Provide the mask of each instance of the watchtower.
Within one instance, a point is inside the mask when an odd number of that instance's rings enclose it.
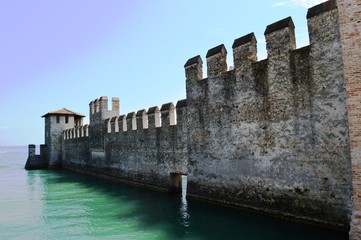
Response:
[[[41,156],[48,164],[48,168],[58,168],[61,164],[61,154],[62,138],[62,134],[65,129],[72,128],[77,126],[81,126],[83,123],[83,119],[84,115],[72,111],[65,108],[49,112],[42,116],[45,118],[45,142],[46,150],[42,153],[45,156]]]
[[[108,96],[103,96],[89,103],[89,117],[90,121],[89,128],[90,141],[90,145],[92,149],[98,149],[95,151],[99,151],[104,148],[104,135],[105,131],[103,127],[105,120],[110,118],[119,116],[119,98],[115,97],[112,98],[112,107],[110,111],[108,108]]]

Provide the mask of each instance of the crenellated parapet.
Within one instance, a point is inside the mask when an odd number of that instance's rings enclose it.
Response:
[[[294,31],[295,27],[291,17],[289,17],[267,26],[265,32],[266,45],[268,56],[267,60],[277,59],[283,56],[289,56],[292,50],[296,49],[295,33]],[[249,66],[253,63],[257,63],[257,40],[254,33],[250,33],[234,40],[232,47],[233,51],[233,69],[240,70]],[[227,51],[225,46],[222,44],[208,50],[206,57],[207,61],[207,72],[208,78],[214,78],[220,76],[228,71],[227,64]],[[189,59],[184,66],[186,78],[190,80],[203,80],[202,58],[198,55]]]
[[[175,107],[172,102],[162,105],[160,109],[156,106],[149,108],[147,112],[145,109],[140,110],[136,112],[131,112],[126,115],[123,115],[106,119],[104,124],[106,124],[107,133],[120,133],[130,131],[142,130],[146,129],[165,128],[181,124],[185,124],[186,120],[185,109],[187,105],[185,100],[180,100]]]
[[[321,45],[326,41],[332,41],[338,30],[337,15],[337,7],[335,1],[328,1],[309,9],[307,16],[309,35],[309,39],[310,45],[317,44]],[[288,17],[271,24],[266,27],[264,34],[266,42],[267,56],[267,61],[285,61],[276,59],[289,56],[292,51],[296,49],[295,26],[291,17]],[[234,40],[232,47],[233,51],[233,69],[241,69],[244,67],[257,62],[257,40],[253,32]],[[227,51],[225,45],[221,44],[208,50],[206,57],[207,61],[207,76],[213,78],[227,72]],[[184,66],[185,70],[186,79],[203,80],[203,62],[200,56],[198,55],[187,60]],[[280,66],[283,63],[278,62]]]
[[[89,126],[87,123],[86,125],[78,126],[68,129],[64,130],[63,134],[63,138],[64,140],[80,138],[89,137]]]
[[[108,97],[104,96],[94,100],[89,103],[89,109],[90,115],[89,113],[90,119],[90,123],[93,123],[98,122],[98,123],[102,122],[106,119],[115,116],[119,115],[119,98],[115,97],[112,98],[112,108],[108,110]]]
[[[232,70],[227,70],[227,48],[222,44],[208,50],[206,57],[207,65],[207,78],[203,78],[202,58],[198,55],[189,59],[184,66],[187,83],[187,98],[190,104],[215,106],[214,101],[226,104],[235,101],[245,106],[250,112],[259,113],[260,117],[252,116],[250,120],[261,119],[275,121],[283,121],[290,118],[300,111],[298,104],[291,104],[300,100],[298,97],[300,89],[310,88],[313,72],[312,61],[320,59],[324,56],[341,49],[337,44],[332,45],[338,37],[337,9],[334,1],[330,1],[310,9],[307,18],[309,31],[310,45],[301,49],[296,48],[295,26],[290,16],[267,26],[264,33],[266,42],[267,58],[261,61],[257,61],[257,40],[253,32],[234,40],[232,47],[233,53],[233,66]],[[316,94],[321,93],[324,85],[320,81],[316,81],[316,90],[319,83]],[[303,86],[297,86],[300,78],[308,80],[302,82]],[[251,105],[256,106],[251,110]]]

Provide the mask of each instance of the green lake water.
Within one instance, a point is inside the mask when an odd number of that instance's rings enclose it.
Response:
[[[217,239],[278,240],[288,239],[297,240],[340,240],[347,239],[348,234],[341,232],[299,224],[290,223],[276,219],[209,204],[181,196],[174,196],[169,194],[107,181],[90,176],[78,174],[68,171],[27,171],[23,169],[27,156],[27,147],[0,147],[0,239],[138,239],[150,240],[155,239]]]

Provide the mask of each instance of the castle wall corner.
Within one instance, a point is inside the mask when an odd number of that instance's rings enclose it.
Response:
[[[352,178],[352,214],[350,224],[350,229],[349,236],[350,240],[354,240],[361,239],[361,155],[361,127],[361,110],[359,106],[361,102],[361,86],[360,82],[361,76],[361,44],[361,4],[359,0],[355,1],[351,0],[339,0],[335,1],[331,1],[330,5],[336,4],[338,9],[338,15],[340,27],[340,34],[342,50],[342,56],[345,82],[346,84],[348,117],[348,123],[350,143]]]

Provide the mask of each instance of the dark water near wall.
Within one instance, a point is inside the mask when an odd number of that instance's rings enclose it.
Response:
[[[221,207],[162,193],[106,181],[95,178],[66,171],[27,171],[23,170],[27,155],[27,148],[8,148],[0,147],[0,239],[148,239],[217,239],[276,240],[291,239],[308,240],[317,239],[338,240],[347,239],[347,233],[289,223],[271,218],[244,213],[233,209]]]

